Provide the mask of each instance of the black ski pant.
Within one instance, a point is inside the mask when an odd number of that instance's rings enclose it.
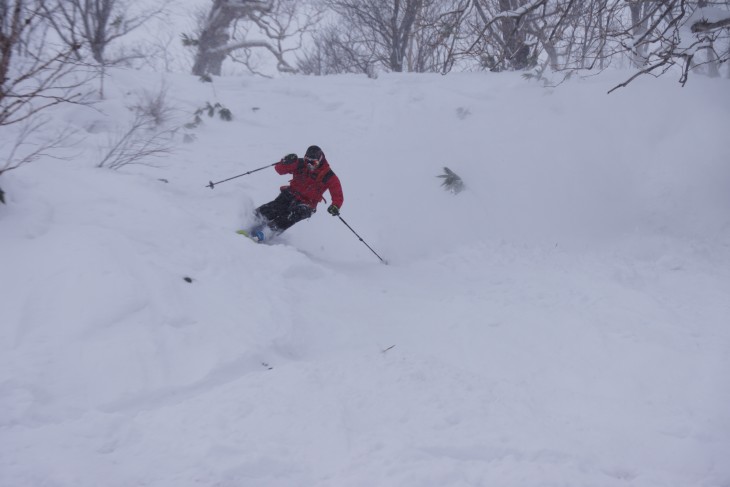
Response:
[[[256,217],[271,228],[275,232],[282,232],[301,220],[311,217],[315,210],[303,203],[297,200],[290,191],[285,189],[272,201],[261,206],[255,210]]]

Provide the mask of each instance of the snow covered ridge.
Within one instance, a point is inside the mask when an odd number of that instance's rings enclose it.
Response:
[[[568,83],[549,91],[509,74],[343,76],[281,79],[225,78],[206,85],[193,78],[113,70],[106,86],[107,99],[94,107],[58,107],[44,130],[77,129],[67,160],[44,158],[0,177],[6,203],[0,210],[0,486],[94,487],[99,486],[537,486],[725,487],[730,483],[728,389],[730,294],[730,148],[727,143],[730,109],[727,80],[695,79],[683,89],[672,79],[638,79],[628,89],[605,95],[621,76]],[[309,144],[321,145],[344,187],[343,217],[392,265],[384,266],[324,207],[285,233],[279,245],[258,245],[236,234],[255,207],[272,199],[287,179],[268,169],[210,188],[205,185],[268,164],[291,152],[302,153]],[[113,170],[96,166],[135,119],[130,107],[158,92],[167,85],[169,151]],[[231,110],[232,121],[203,115],[201,124],[184,128],[207,102]],[[463,177],[466,189],[456,196],[440,187],[444,165]]]

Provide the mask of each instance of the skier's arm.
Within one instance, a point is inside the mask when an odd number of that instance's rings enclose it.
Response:
[[[330,194],[332,202],[338,209],[341,208],[344,200],[343,193],[341,185],[339,178],[334,174],[328,181],[327,188]]]
[[[277,163],[274,166],[277,173],[282,175],[285,174],[291,174],[299,167],[304,163],[303,159],[298,158],[296,154],[289,154],[283,158]]]

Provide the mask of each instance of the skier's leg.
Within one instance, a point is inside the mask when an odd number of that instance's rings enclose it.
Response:
[[[297,201],[293,201],[287,212],[280,217],[276,222],[276,226],[280,233],[289,228],[299,221],[310,218],[315,210],[303,203]]]
[[[280,225],[284,225],[292,202],[295,201],[293,195],[288,191],[284,190],[278,195],[276,199],[259,207],[255,211],[256,224],[250,229],[250,234],[254,236],[261,241],[281,233]]]

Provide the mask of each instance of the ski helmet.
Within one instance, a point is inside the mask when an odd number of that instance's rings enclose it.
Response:
[[[320,146],[312,145],[307,148],[305,155],[305,159],[310,159],[315,160],[320,163],[323,157],[323,152]]]

